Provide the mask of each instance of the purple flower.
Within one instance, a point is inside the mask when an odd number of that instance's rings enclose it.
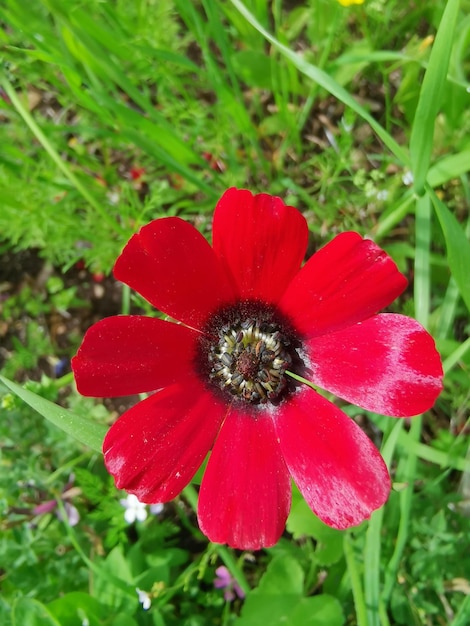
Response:
[[[224,597],[227,602],[232,602],[237,595],[241,599],[245,598],[245,594],[238,583],[232,576],[229,571],[225,566],[220,566],[215,570],[216,576],[214,580],[214,587],[218,589],[225,589],[224,593]]]
[[[72,498],[80,493],[80,489],[76,487],[72,487],[75,476],[71,475],[68,482],[65,486],[60,497],[68,524],[71,526],[77,525],[80,519],[79,513],[75,506],[70,501]],[[64,519],[61,508],[59,506],[58,499],[50,499],[34,507],[33,512],[34,515],[43,515],[49,513],[55,512],[58,519],[64,521]]]
[[[69,365],[70,361],[68,358],[64,357],[62,358],[61,358],[55,363],[54,368],[54,373],[57,378],[61,377],[62,376],[66,373],[67,368]]]

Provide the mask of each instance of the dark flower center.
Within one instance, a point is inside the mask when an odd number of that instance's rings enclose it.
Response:
[[[295,381],[286,374],[286,370],[293,370],[299,374],[303,368],[303,361],[301,355],[301,343],[289,324],[277,311],[274,307],[253,302],[244,302],[225,309],[212,316],[205,328],[203,337],[200,342],[200,351],[199,358],[206,380],[222,393],[229,394],[232,400],[236,399],[255,405],[263,405],[267,403],[278,404],[295,387]]]

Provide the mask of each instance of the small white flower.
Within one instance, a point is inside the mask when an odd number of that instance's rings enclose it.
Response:
[[[378,201],[383,201],[387,200],[388,196],[388,190],[384,189],[378,191],[376,196]]]
[[[411,171],[408,170],[403,174],[402,179],[403,184],[407,186],[411,186],[413,184],[414,180],[414,179],[413,175]]]
[[[137,520],[143,522],[147,518],[148,514],[147,509],[145,504],[139,501],[137,497],[133,494],[128,494],[125,499],[120,499],[120,504],[126,509],[124,515],[125,520],[128,524],[132,524]]]
[[[138,588],[136,588],[136,593],[137,591],[139,601],[142,605],[143,610],[147,610],[150,608],[151,604],[151,600],[150,595],[146,592]]]
[[[111,191],[106,194],[106,196],[110,204],[114,206],[119,204],[120,200],[120,194],[116,191]]]

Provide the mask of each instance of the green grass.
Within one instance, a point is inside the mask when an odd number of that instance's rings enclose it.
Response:
[[[435,337],[444,362],[445,388],[434,410],[407,423],[348,408],[352,416],[363,415],[380,442],[396,486],[388,504],[359,529],[337,536],[321,526],[296,498],[286,535],[276,547],[248,557],[206,543],[194,522],[195,490],[191,487],[158,521],[150,519],[131,530],[125,525],[119,495],[106,473],[100,455],[80,445],[9,393],[13,390],[42,415],[60,425],[74,413],[81,419],[67,421],[68,432],[98,451],[104,428],[116,415],[69,390],[70,376],[53,381],[41,371],[41,360],[64,355],[52,337],[40,335],[54,313],[88,307],[65,281],[11,293],[9,284],[2,285],[1,313],[8,329],[3,376],[10,379],[37,378],[21,391],[8,382],[2,387],[0,427],[1,451],[0,622],[7,625],[37,624],[75,626],[86,615],[92,625],[179,625],[280,623],[281,613],[292,623],[363,626],[463,624],[470,622],[470,565],[465,556],[470,550],[468,429],[470,352],[468,312],[470,305],[470,191],[469,0],[414,2],[372,0],[347,8],[332,0],[306,0],[297,4],[256,0],[105,0],[36,0],[4,0],[0,9],[2,69],[0,73],[0,248],[3,253],[34,249],[61,274],[83,261],[89,273],[108,273],[128,237],[152,218],[176,214],[193,221],[207,234],[215,201],[232,185],[279,195],[305,213],[315,248],[348,228],[373,238],[391,254],[412,285],[394,310],[416,317]],[[32,508],[45,500],[61,499],[62,488],[74,471],[82,523],[71,529],[53,514],[33,516]],[[241,600],[229,605],[213,587],[214,569],[223,562],[249,593],[240,617]],[[138,602],[136,587],[152,593],[152,610],[144,612]],[[279,611],[271,614],[265,589],[274,589]],[[141,302],[123,292],[123,312]],[[81,337],[72,332],[66,350],[72,355]],[[283,575],[293,582],[288,602],[283,591]],[[138,167],[146,170],[141,181],[133,180],[131,170]],[[87,431],[87,417],[95,422],[95,430]],[[50,408],[58,400],[69,409]]]

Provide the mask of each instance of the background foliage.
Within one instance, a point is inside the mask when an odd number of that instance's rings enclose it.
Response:
[[[470,463],[468,459],[470,255],[469,235],[470,110],[469,106],[470,14],[468,0],[429,1],[371,0],[349,6],[333,0],[287,2],[252,0],[80,0],[4,0],[0,8],[2,71],[0,75],[0,276],[2,396],[0,427],[1,453],[0,622],[7,625],[115,625],[290,624],[341,625],[410,624],[463,626],[470,622],[470,508]],[[255,554],[239,553],[207,543],[197,528],[194,512],[197,494],[192,486],[160,515],[127,525],[119,494],[104,470],[98,446],[105,428],[126,406],[80,398],[73,389],[67,365],[87,326],[103,316],[146,306],[112,280],[111,266],[130,235],[153,217],[180,214],[209,235],[211,210],[222,191],[233,185],[276,194],[305,212],[311,232],[310,253],[342,230],[353,229],[374,239],[387,249],[410,280],[410,288],[395,306],[423,323],[435,337],[446,367],[445,389],[433,410],[424,416],[396,421],[344,406],[379,445],[393,475],[394,490],[386,507],[357,529],[341,534],[318,522],[297,493],[285,535],[276,547]],[[226,602],[223,590],[214,589],[215,569],[223,563],[248,594]],[[71,527],[66,506],[75,505],[81,520]],[[37,411],[75,435],[78,442],[38,415]],[[144,611],[137,589],[147,593],[152,606]],[[53,500],[56,507],[43,514],[38,507]],[[7,381],[25,382],[25,390]]]

